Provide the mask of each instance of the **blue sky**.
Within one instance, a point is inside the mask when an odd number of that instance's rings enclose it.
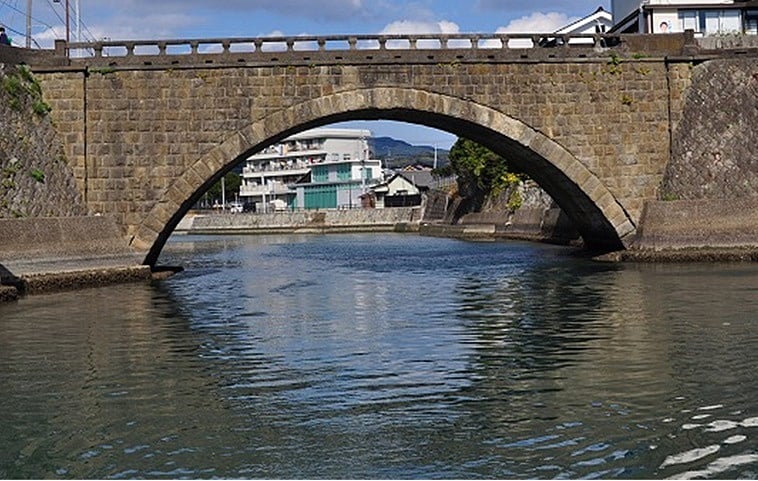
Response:
[[[594,11],[600,6],[610,11],[610,0],[418,0],[414,1],[376,0],[79,0],[84,40],[108,38],[115,40],[124,39],[248,37],[280,35],[299,35],[396,33],[515,32],[550,32]],[[53,39],[65,37],[63,0],[33,0],[32,38],[43,48],[50,48]],[[387,135],[417,144],[434,144],[447,149],[456,138],[441,131],[391,122],[362,122],[349,125],[370,129],[378,136]],[[0,0],[0,22],[8,28],[16,45],[24,45],[26,0]],[[71,18],[72,40],[76,31],[73,12]],[[71,10],[76,6],[76,0],[69,0]]]

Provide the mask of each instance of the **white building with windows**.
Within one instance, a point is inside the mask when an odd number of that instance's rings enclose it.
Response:
[[[255,212],[267,212],[300,209],[360,208],[361,202],[360,197],[372,186],[383,180],[382,161],[370,158],[368,141],[372,132],[365,130],[324,128],[306,131],[295,135],[250,157],[243,169],[240,196],[242,203],[254,207]]]
[[[612,0],[614,27],[611,31],[621,33],[658,33],[681,32],[692,30],[699,36],[734,34],[758,35],[758,0]]]

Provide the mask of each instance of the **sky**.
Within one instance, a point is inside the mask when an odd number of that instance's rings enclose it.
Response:
[[[71,37],[75,41],[77,36],[75,8],[78,2],[82,26],[82,40],[172,39],[344,34],[409,33],[453,33],[508,32],[535,33],[552,32],[602,7],[610,12],[610,0],[333,0],[69,0]],[[389,136],[418,145],[434,145],[448,149],[457,138],[450,134],[433,129],[394,122],[370,122],[353,122],[339,125],[360,128],[369,128],[375,136]],[[51,48],[54,39],[65,37],[65,0],[32,0],[32,37],[37,47]],[[0,0],[0,21],[8,30],[15,45],[23,46],[25,42],[27,0]]]

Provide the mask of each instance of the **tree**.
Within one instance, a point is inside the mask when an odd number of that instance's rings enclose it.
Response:
[[[477,211],[481,207],[488,196],[498,192],[509,185],[520,181],[521,176],[512,169],[507,160],[479,144],[471,140],[459,138],[450,150],[449,157],[453,169],[458,178],[459,190],[462,196],[467,198],[470,202],[472,207]]]
[[[228,202],[229,200],[234,199],[234,195],[239,193],[242,179],[239,173],[233,172],[229,172],[224,177],[225,196]],[[212,202],[220,202],[222,197],[221,192],[221,181],[219,180],[208,189],[207,194]]]

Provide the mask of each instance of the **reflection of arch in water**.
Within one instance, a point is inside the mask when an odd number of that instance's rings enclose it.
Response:
[[[445,130],[476,141],[510,160],[546,190],[573,222],[588,247],[603,250],[616,250],[624,247],[623,240],[635,231],[635,227],[622,207],[607,188],[572,154],[554,141],[523,123],[496,110],[466,100],[413,89],[381,87],[344,92],[304,102],[268,115],[237,132],[199,159],[178,178],[137,228],[132,243],[135,247],[149,251],[144,263],[155,264],[163,246],[178,223],[190,208],[214,182],[250,155],[299,131],[347,120],[374,120],[381,119],[407,121]]]

